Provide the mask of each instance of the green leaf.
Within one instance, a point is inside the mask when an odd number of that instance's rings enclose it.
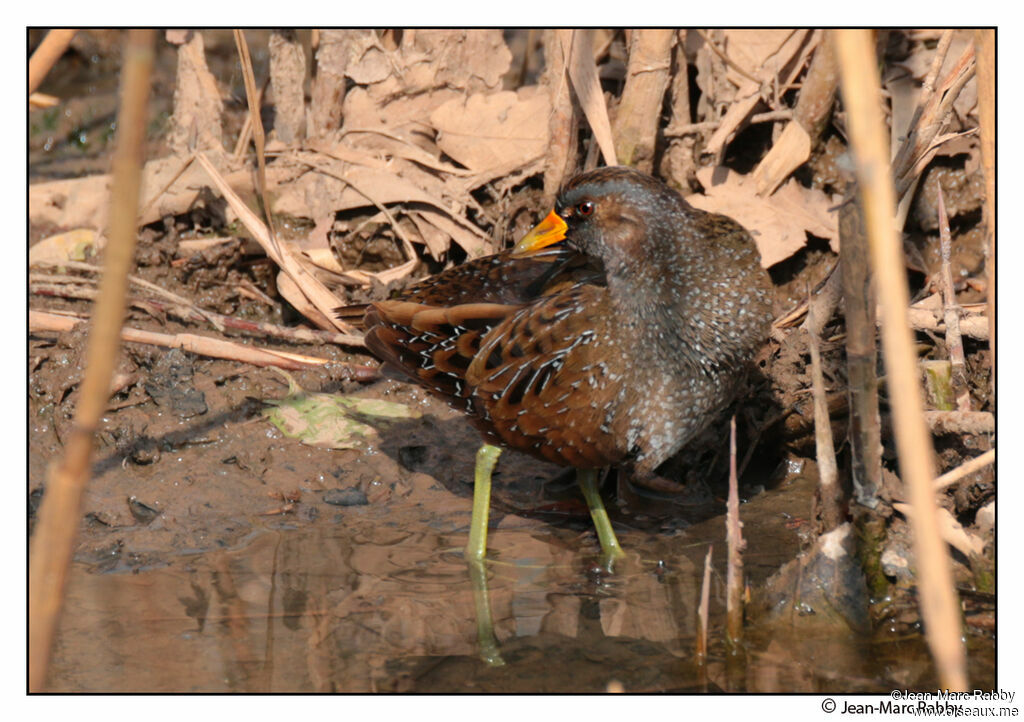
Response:
[[[308,445],[334,449],[347,449],[362,448],[379,439],[378,428],[398,420],[421,418],[421,412],[400,403],[370,398],[307,392],[298,385],[290,375],[279,369],[275,369],[287,379],[289,386],[288,395],[282,400],[267,400],[268,408],[264,410],[264,416],[285,435]]]

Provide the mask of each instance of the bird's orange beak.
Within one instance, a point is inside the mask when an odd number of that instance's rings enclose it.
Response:
[[[564,239],[568,227],[564,220],[552,210],[544,219],[521,239],[513,249],[512,255],[522,255],[547,247]]]

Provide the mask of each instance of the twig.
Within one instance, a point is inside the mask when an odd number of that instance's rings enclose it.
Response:
[[[979,127],[981,142],[981,153],[985,184],[985,214],[987,249],[986,267],[988,282],[987,295],[991,367],[990,402],[994,409],[996,404],[996,330],[995,326],[996,278],[995,266],[996,262],[996,192],[995,188],[996,170],[995,136],[996,128],[995,99],[995,29],[981,29],[975,31],[975,40],[977,64],[978,105]]]
[[[251,111],[247,110],[246,115],[239,133],[232,155],[235,161],[241,162],[253,138],[253,124]],[[262,107],[262,100],[265,89],[269,83],[269,77],[264,81],[264,85],[258,90],[255,106]]]
[[[902,248],[894,223],[896,199],[890,166],[887,135],[879,101],[881,90],[877,73],[873,34],[865,30],[836,30],[835,41],[841,69],[842,94],[848,114],[848,126],[868,233],[872,264],[878,283],[883,320],[882,336],[901,473],[915,511],[913,515],[914,546],[918,567],[920,600],[927,641],[934,658],[943,689],[968,690],[962,624],[947,551],[940,535],[933,488],[934,463],[930,437],[922,417],[922,398],[912,336],[905,317],[909,301]]]
[[[866,232],[862,210],[850,184],[840,211],[840,268],[847,335],[845,340],[849,389],[850,425],[848,436],[851,449],[851,474],[855,500],[864,510],[877,509],[882,479],[881,455],[882,449],[878,390],[876,332],[876,293],[871,278]],[[854,508],[854,518],[863,510]]]
[[[344,333],[350,333],[353,329],[336,318],[333,310],[339,305],[338,300],[330,290],[308,270],[270,234],[269,229],[232,189],[203,152],[199,152],[196,158],[214,185],[267,254],[284,272],[279,278],[279,288],[285,296],[283,280],[290,281],[295,295],[285,297],[312,322],[325,329],[336,328]]]
[[[942,262],[941,267],[942,290],[944,303],[944,317],[946,329],[946,344],[948,349],[952,373],[951,378],[953,391],[956,398],[957,408],[962,411],[969,411],[971,406],[967,380],[963,345],[959,326],[960,316],[960,309],[957,303],[952,279],[950,259],[951,251],[950,228],[942,191],[940,186],[938,192],[938,215]]]
[[[934,86],[943,65],[954,36],[954,31],[951,29],[944,30],[936,46],[934,57],[928,73],[925,78],[922,85],[920,101],[922,104],[928,100],[934,92]],[[916,116],[911,124],[916,121]]]
[[[259,336],[278,338],[305,343],[324,343],[360,347],[365,345],[362,336],[315,329],[285,327],[264,322],[259,322],[216,313],[201,308],[163,289],[158,289],[163,296],[169,297],[170,304],[152,299],[132,299],[129,303],[147,310],[154,310],[172,315],[182,320],[196,322],[206,322],[219,331],[230,329]],[[88,279],[73,277],[47,276],[40,274],[29,274],[30,292],[48,296],[60,296],[93,300],[96,295],[95,289],[83,285]],[[60,284],[73,285],[71,289],[61,290]],[[133,284],[142,280],[130,277]],[[80,290],[73,288],[74,281],[78,283]]]
[[[261,96],[257,92],[250,54],[244,32],[236,28],[234,35],[240,58],[240,62],[244,81],[255,146],[257,165],[257,184],[262,202],[271,244],[278,248],[279,255],[284,255],[278,246],[269,200],[267,193],[265,147],[265,134],[258,103]]]
[[[842,521],[840,503],[842,494],[838,482],[838,473],[830,418],[825,393],[818,330],[824,323],[817,320],[817,305],[814,298],[809,298],[809,310],[806,324],[810,354],[814,409],[816,455],[819,468],[819,484],[823,524],[822,533],[828,532],[839,526]]]
[[[930,431],[936,434],[947,434],[951,433],[981,435],[995,433],[995,418],[992,413],[980,411],[950,411],[928,410],[923,413],[923,419]]]
[[[704,130],[712,130],[717,129],[723,121],[717,120],[667,126],[662,133],[666,137],[677,137],[697,133]],[[788,120],[793,119],[793,111],[788,109],[769,111],[753,115],[749,119],[750,124]]]
[[[31,543],[29,573],[29,690],[35,693],[44,689],[50,657],[81,513],[81,499],[90,473],[94,431],[105,408],[120,345],[119,334],[124,316],[128,273],[133,261],[148,99],[153,58],[154,30],[131,30],[125,47],[121,106],[117,118],[118,138],[114,156],[110,214],[110,241],[106,250],[104,276],[88,343],[86,369],[63,459],[49,469],[47,486]]]
[[[946,327],[942,319],[937,317],[933,311],[927,309],[911,308],[907,310],[907,321],[913,330],[941,332],[945,333]],[[990,339],[990,321],[987,316],[970,315],[959,319],[959,327],[961,334],[983,341]]]
[[[204,356],[242,362],[261,367],[275,367],[293,370],[321,367],[332,362],[328,359],[278,350],[257,348],[250,345],[193,334],[166,334],[125,327],[121,331],[120,336],[123,341],[180,349]],[[85,320],[36,311],[29,311],[29,331],[67,331]],[[373,367],[353,365],[347,365],[356,380],[371,380],[379,377],[379,370]]]
[[[726,639],[735,650],[741,642],[743,635],[743,590],[744,584],[742,555],[745,544],[742,536],[739,509],[738,482],[736,468],[736,429],[734,416],[730,422],[730,468],[726,523],[727,535],[727,574],[726,578],[727,610]]]
[[[924,169],[932,160],[941,144],[957,134],[948,134],[940,139],[936,137],[945,125],[954,102],[969,79],[973,64],[973,52],[969,46],[940,85],[940,93],[935,93],[934,82],[944,62],[953,31],[946,31],[941,38],[921,95],[917,109],[904,132],[906,138],[893,163],[896,190],[899,200],[896,220],[898,229],[904,226],[917,185]]]
[[[994,463],[996,453],[995,449],[990,449],[982,454],[941,475],[934,480],[933,485],[935,490],[939,491],[955,483],[966,476],[972,474],[990,464]]]
[[[916,122],[912,125],[906,141],[900,149],[892,163],[897,195],[904,196],[927,162],[934,156],[938,146],[933,142],[946,125],[955,100],[974,72],[974,48],[968,45],[957,62],[940,84],[935,93],[922,103],[920,115],[916,115]]]

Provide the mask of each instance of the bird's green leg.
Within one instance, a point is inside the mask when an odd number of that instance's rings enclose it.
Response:
[[[468,558],[467,563],[469,569],[474,598],[478,637],[478,646],[480,658],[491,666],[503,666],[505,663],[501,656],[497,640],[494,633],[484,561]]]
[[[615,560],[625,556],[612,528],[607,512],[604,506],[598,490],[598,470],[577,469],[577,477],[594,523],[603,554],[604,560],[609,567]]]
[[[481,561],[485,558],[488,524],[492,472],[501,453],[501,448],[485,443],[479,449],[477,453],[475,472],[473,503],[469,539],[465,553],[467,560]]]

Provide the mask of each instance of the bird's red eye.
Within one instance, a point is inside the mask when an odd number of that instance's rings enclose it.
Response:
[[[578,214],[581,216],[588,216],[592,214],[594,210],[594,203],[591,201],[585,201],[578,204],[576,209]]]

